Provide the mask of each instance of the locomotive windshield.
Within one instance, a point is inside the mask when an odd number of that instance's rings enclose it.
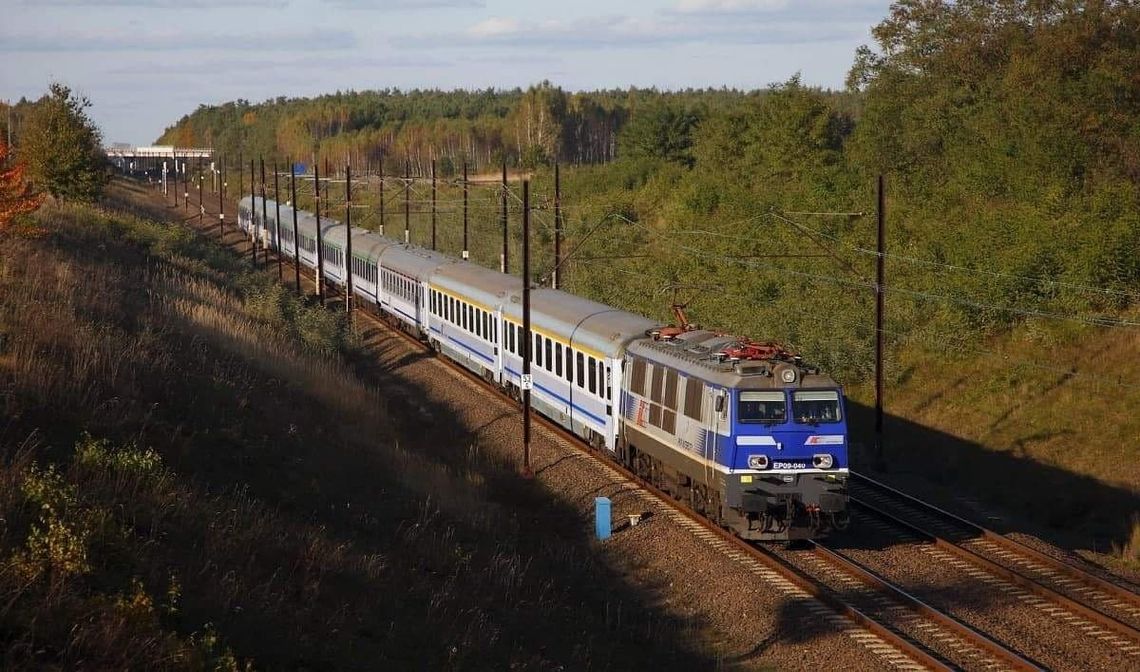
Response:
[[[741,423],[766,423],[771,424],[784,422],[786,415],[786,402],[784,393],[780,391],[742,391],[740,395],[738,414]]]
[[[794,391],[793,396],[793,417],[797,423],[806,424],[833,423],[840,421],[841,417],[839,398],[838,392],[834,390],[814,390],[810,391]]]

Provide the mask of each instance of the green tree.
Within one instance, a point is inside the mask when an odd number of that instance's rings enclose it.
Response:
[[[73,94],[70,88],[58,83],[52,83],[49,92],[35,104],[23,130],[19,150],[21,159],[26,163],[28,178],[36,188],[47,192],[57,199],[85,201],[96,200],[101,194],[109,178],[106,168],[106,157],[102,152],[102,134],[85,112],[92,105],[87,98]]]
[[[695,109],[679,107],[662,102],[654,102],[635,111],[619,137],[619,145],[623,155],[632,158],[657,158],[691,167],[694,160],[691,152],[693,131],[702,117]]]

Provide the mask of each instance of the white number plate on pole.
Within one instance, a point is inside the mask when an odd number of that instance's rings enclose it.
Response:
[[[522,390],[533,390],[533,378],[532,374],[522,374],[521,377],[521,381],[520,386]]]

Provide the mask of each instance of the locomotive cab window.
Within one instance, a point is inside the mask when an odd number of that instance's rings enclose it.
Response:
[[[783,391],[741,391],[739,401],[738,416],[741,423],[760,423],[771,424],[784,422],[786,418],[786,399]]]
[[[809,390],[807,391],[794,391],[793,396],[793,417],[797,423],[806,424],[814,424],[840,422],[841,418],[839,395],[836,390]]]

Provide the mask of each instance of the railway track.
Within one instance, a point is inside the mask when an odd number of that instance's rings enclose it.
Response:
[[[1083,637],[1093,638],[1115,648],[1140,663],[1140,595],[1127,588],[1069,562],[1059,559],[971,522],[862,474],[852,473],[849,482],[852,508],[930,544],[933,556],[1000,590],[1079,631]]]
[[[1040,666],[985,634],[913,596],[853,560],[821,544],[812,545],[809,556],[792,559],[774,550],[748,544],[711,523],[612,461],[607,460],[577,437],[536,414],[535,422],[604,469],[649,500],[661,505],[667,517],[746,569],[788,599],[803,601],[809,613],[856,641],[890,667],[903,670],[934,669],[1037,670]],[[358,314],[383,327],[422,352],[432,352],[426,344],[388,321],[376,311],[362,310]],[[506,403],[516,404],[495,386],[443,358],[435,358],[442,365]],[[248,238],[240,234],[236,239],[231,235],[223,244],[248,250]],[[311,285],[315,274],[304,267],[300,270]],[[211,236],[212,224],[201,233]],[[859,483],[869,482],[860,476]]]

